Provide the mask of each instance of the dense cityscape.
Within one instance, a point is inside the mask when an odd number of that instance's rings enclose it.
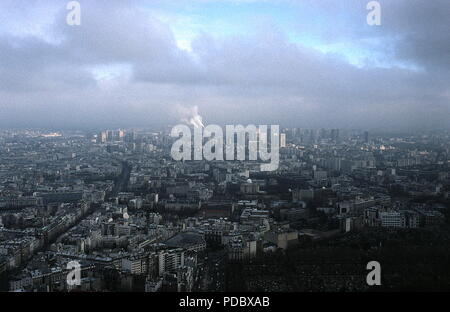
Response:
[[[450,131],[434,131],[393,133],[362,130],[283,128],[281,132],[280,164],[276,171],[260,171],[260,161],[176,161],[170,156],[174,139],[167,128],[159,131],[140,129],[85,131],[8,130],[0,131],[0,290],[17,292],[118,291],[128,292],[255,291],[273,292],[310,291],[370,291],[375,289],[366,282],[368,261],[378,261],[382,268],[382,282],[375,290],[450,289],[450,273],[447,267],[450,253]],[[70,263],[80,264],[81,279],[79,283],[69,284],[67,277],[71,270]]]
[[[142,298],[142,308],[175,311],[281,310],[282,304],[297,309],[319,308],[328,303],[332,309],[407,309],[422,300],[428,307],[433,300],[410,292],[450,292],[450,0],[88,0],[0,0],[0,295],[16,307],[30,303],[37,307],[92,309],[91,299],[103,309],[134,309]],[[389,301],[371,297],[388,292]]]

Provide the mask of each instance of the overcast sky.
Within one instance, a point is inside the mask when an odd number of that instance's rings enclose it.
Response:
[[[380,0],[382,12],[381,26],[369,26],[366,21],[368,0],[260,0],[218,0],[150,0],[146,1],[96,0],[81,0],[81,26],[69,26],[66,22],[66,0],[0,0],[0,127],[25,127],[70,128],[146,126],[150,127],[177,123],[187,118],[186,113],[198,111],[205,124],[276,124],[309,128],[448,128],[450,123],[450,0]]]

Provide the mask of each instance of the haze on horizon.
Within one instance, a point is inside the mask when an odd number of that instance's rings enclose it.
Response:
[[[179,123],[189,111],[198,111],[205,124],[276,124],[308,128],[449,128],[450,104],[450,0],[379,0],[382,10],[382,26],[369,26],[366,22],[368,0],[266,0],[181,0],[177,1],[149,0],[81,0],[81,26],[69,26],[66,22],[66,0],[1,0],[0,8],[0,128],[15,127],[78,128],[109,127],[151,127]]]

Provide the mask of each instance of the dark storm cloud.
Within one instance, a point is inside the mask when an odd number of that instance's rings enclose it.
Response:
[[[448,72],[450,68],[450,20],[449,16],[450,12],[450,1],[444,0],[428,1],[412,0],[410,1],[383,1],[386,3],[385,14],[385,24],[390,27],[385,27],[385,32],[390,35],[398,37],[398,41],[395,51],[398,58],[408,60],[423,66],[432,70],[443,70]]]
[[[163,124],[177,122],[176,107],[197,105],[206,123],[267,123],[314,127],[362,127],[447,126],[450,94],[448,83],[450,40],[448,34],[450,23],[446,13],[450,12],[450,1],[381,1],[383,12],[382,27],[375,28],[365,25],[365,1],[352,0],[337,6],[330,1],[321,0],[309,3],[328,16],[333,16],[338,22],[333,30],[322,30],[322,34],[337,33],[323,40],[330,43],[344,41],[350,45],[372,40],[374,47],[392,64],[383,68],[369,64],[360,68],[350,64],[340,53],[325,54],[299,43],[292,43],[285,34],[276,27],[268,26],[252,34],[228,36],[219,36],[206,30],[193,41],[191,53],[179,48],[170,25],[141,9],[143,2],[103,1],[82,2],[82,26],[70,27],[65,22],[65,1],[51,2],[57,9],[46,31],[55,41],[34,34],[21,36],[13,33],[0,33],[0,121],[3,126],[20,125],[38,125],[83,127],[115,125],[119,126]],[[3,9],[19,14],[10,4]],[[396,62],[405,63],[407,67],[399,67]]]

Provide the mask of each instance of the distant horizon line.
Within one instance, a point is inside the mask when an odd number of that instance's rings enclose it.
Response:
[[[85,133],[106,131],[111,130],[121,130],[128,131],[132,130],[139,131],[162,131],[169,130],[174,124],[169,124],[162,126],[125,126],[120,127],[114,126],[90,127],[12,127],[4,127],[0,126],[0,132],[11,131],[27,131],[50,132],[81,132]],[[437,128],[427,127],[416,127],[418,128],[400,127],[396,128],[390,127],[382,127],[378,128],[370,127],[365,128],[359,127],[348,128],[344,127],[312,127],[290,126],[286,126],[280,125],[280,129],[285,130],[295,129],[300,130],[313,130],[317,131],[322,130],[332,130],[355,131],[366,131],[378,133],[405,133],[428,132],[435,132],[450,131],[450,127],[446,128],[436,127]],[[258,123],[254,123],[254,125],[259,125]],[[242,124],[243,126],[247,126],[247,124]]]

